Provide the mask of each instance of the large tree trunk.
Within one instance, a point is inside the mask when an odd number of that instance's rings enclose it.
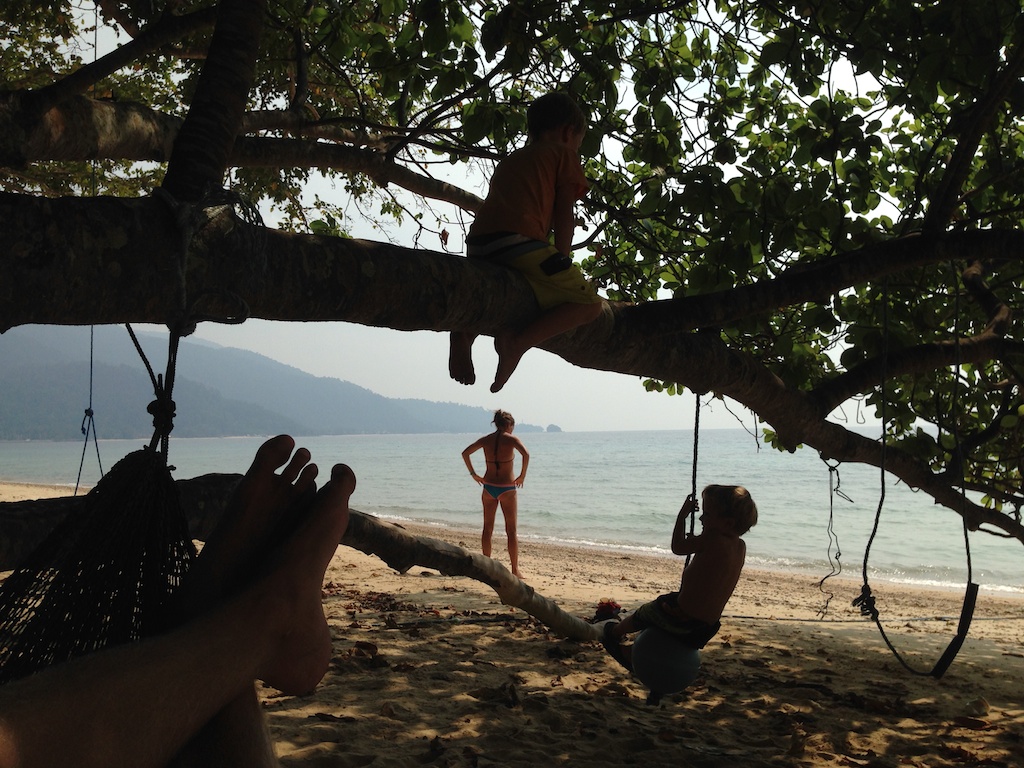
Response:
[[[162,188],[177,200],[192,203],[198,201],[212,188],[220,188],[235,139],[241,127],[249,92],[253,85],[265,4],[265,0],[219,0],[217,18],[208,56],[198,81],[188,114],[174,145]]]
[[[522,609],[565,637],[580,640],[598,640],[598,628],[565,612],[553,601],[539,594],[496,561],[440,540],[412,535],[400,527],[352,510],[348,527],[340,543],[378,557],[396,571],[404,573],[414,566],[431,567],[446,575],[472,578],[491,587],[504,604]],[[0,571],[15,569],[56,525],[69,514],[74,514],[84,497],[66,497],[46,500],[0,503]],[[203,541],[220,520],[226,502],[242,475],[214,474],[177,482],[192,537]]]

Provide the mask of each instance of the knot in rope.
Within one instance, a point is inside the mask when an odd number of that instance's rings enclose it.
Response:
[[[192,334],[197,330],[198,321],[190,309],[184,312],[181,316],[174,321],[168,324],[169,331],[180,338],[186,337]]]
[[[94,416],[94,410],[90,407],[85,409],[83,418],[80,429],[83,435],[88,435],[88,426]]]
[[[862,587],[861,594],[852,601],[852,605],[859,608],[862,615],[877,621],[879,613],[875,605],[875,598],[872,594],[870,586],[865,583]]]
[[[169,392],[160,387],[156,394],[156,399],[147,406],[147,412],[153,416],[153,424],[156,436],[165,437],[173,430],[173,420],[176,415],[176,405]]]

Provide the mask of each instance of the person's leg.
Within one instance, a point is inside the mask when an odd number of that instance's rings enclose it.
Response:
[[[348,522],[348,499],[356,483],[351,470],[339,464],[332,473],[332,480],[311,506],[300,527],[276,553],[269,574],[232,599],[168,634],[99,652],[48,669],[0,688],[0,766],[64,766],[71,754],[77,766],[133,765],[141,768],[166,765],[176,751],[229,702],[252,690],[252,681],[269,669],[306,690],[324,673],[330,649],[314,652],[310,645],[319,642],[325,622],[320,602],[323,575]]]
[[[508,550],[512,574],[521,579],[518,563],[517,518],[517,491],[507,491],[498,498],[504,518]]]
[[[630,614],[625,618],[618,622],[611,621],[612,627],[609,631],[614,637],[620,641],[628,634],[632,634],[640,630],[636,625],[635,612]]]
[[[301,447],[292,455],[294,440],[288,436],[279,436],[265,442],[258,451],[251,467],[232,495],[220,524],[206,543],[195,566],[187,576],[179,595],[183,616],[195,616],[252,577],[253,571],[261,567],[275,541],[285,536],[289,510],[310,501],[315,490],[316,465],[311,464],[309,451]],[[277,762],[254,687],[250,685],[211,719],[178,754],[173,762],[175,768],[202,766],[276,766]],[[268,683],[282,689],[303,687],[300,681],[290,681],[282,670],[266,669],[263,674]]]
[[[475,384],[475,372],[472,357],[472,346],[477,335],[469,333],[452,331],[450,335],[449,368],[450,377],[461,384],[470,385]]]
[[[485,489],[481,496],[483,511],[483,528],[481,538],[481,551],[485,556],[490,557],[492,552],[492,537],[498,503]]]
[[[568,302],[551,307],[520,331],[506,331],[495,336],[494,346],[499,358],[494,381],[490,388],[490,392],[498,392],[512,375],[526,351],[555,336],[591,322],[599,317],[602,311],[601,302],[585,304]]]
[[[625,645],[621,643],[626,632],[621,628],[629,619],[620,622],[609,620],[604,623],[601,633],[601,642],[609,654],[625,668],[629,671],[633,672],[632,661],[632,645]]]
[[[638,625],[636,618],[636,610],[621,621],[611,620],[607,621],[602,628],[602,643],[609,654],[625,668],[629,671],[633,672],[632,659],[632,645],[624,645],[622,642],[625,636],[639,631],[642,627]]]
[[[607,621],[602,630],[602,642],[609,654],[630,671],[632,671],[632,646],[621,644],[627,634],[634,634],[658,623],[657,616],[660,610],[658,601],[672,595],[663,595],[653,601],[643,604],[620,621]]]

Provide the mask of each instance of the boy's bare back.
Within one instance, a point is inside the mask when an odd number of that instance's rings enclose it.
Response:
[[[684,569],[678,599],[679,610],[686,616],[713,624],[719,621],[726,605],[735,589],[745,562],[746,544],[739,536],[720,532],[705,532],[693,538],[698,540],[691,561]]]

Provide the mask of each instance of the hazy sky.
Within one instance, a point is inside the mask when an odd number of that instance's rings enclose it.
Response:
[[[290,323],[250,320],[239,326],[202,323],[193,337],[228,346],[251,350],[315,375],[344,379],[388,397],[425,399],[509,410],[519,422],[543,425],[555,424],[568,431],[692,429],[695,403],[692,393],[676,396],[645,392],[640,378],[576,367],[544,350],[529,350],[503,391],[493,395],[489,390],[497,360],[490,337],[480,337],[473,349],[478,381],[470,388],[450,380],[447,368],[448,342],[447,333],[395,331],[345,323]],[[701,428],[741,427],[722,402],[714,400],[701,408]],[[751,413],[731,402],[732,410],[744,418],[744,426],[753,427]],[[490,425],[481,423],[482,434]]]

